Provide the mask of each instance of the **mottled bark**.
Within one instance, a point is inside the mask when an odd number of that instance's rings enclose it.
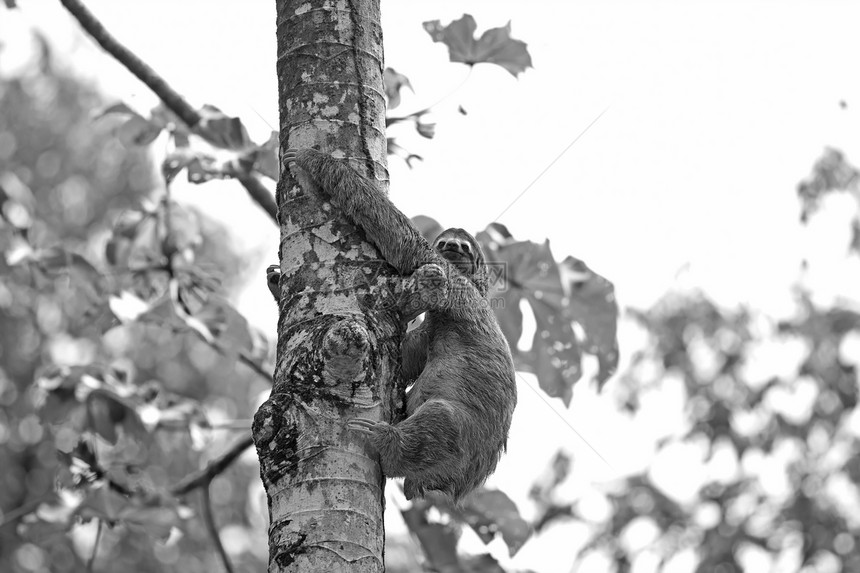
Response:
[[[303,193],[284,167],[277,191],[280,226],[281,295],[277,363],[272,394],[256,414],[253,428],[271,515],[269,571],[383,571],[383,478],[374,454],[362,434],[348,431],[344,423],[353,417],[384,419],[401,407],[402,391],[391,390],[398,371],[402,318],[392,299],[393,272],[350,223],[315,194]],[[313,147],[342,158],[383,187],[387,186],[382,36],[378,0],[328,0],[296,1],[276,0],[281,149]]]

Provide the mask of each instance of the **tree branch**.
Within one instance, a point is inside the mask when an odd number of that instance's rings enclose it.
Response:
[[[78,0],[59,0],[89,35],[104,49],[154,92],[168,108],[175,114],[193,131],[201,121],[201,115],[153,69],[135,54],[119,42],[89,10]],[[246,173],[234,174],[235,178],[241,183],[251,197],[269,216],[277,225],[277,206],[272,195],[250,170]]]
[[[50,498],[53,492],[48,492],[36,498],[26,502],[18,507],[5,512],[0,520],[0,529],[7,525],[13,523],[22,517],[36,510],[40,504]]]
[[[166,81],[150,67],[109,33],[101,23],[79,0],[59,0],[89,35],[110,54],[140,80],[150,88],[163,102],[172,111],[185,123],[192,129],[200,122],[201,116],[184,98],[168,85]]]
[[[244,351],[240,351],[238,355],[238,360],[244,364],[261,377],[271,384],[272,382],[272,373],[266,371],[258,364]]]
[[[228,468],[237,457],[253,444],[253,440],[250,434],[236,443],[219,457],[209,462],[207,466],[198,471],[188,475],[170,489],[171,493],[176,496],[184,495],[196,488],[200,487],[204,487],[208,488],[210,482],[218,475]]]

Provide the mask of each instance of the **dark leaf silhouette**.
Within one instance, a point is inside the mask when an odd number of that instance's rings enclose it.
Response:
[[[384,69],[383,80],[386,96],[388,100],[388,109],[393,109],[399,106],[401,99],[400,90],[405,87],[412,90],[412,87],[407,76],[396,71],[389,67]]]
[[[228,116],[216,107],[208,104],[199,109],[201,120],[195,131],[208,142],[217,148],[236,150],[244,150],[250,147],[252,143],[244,126],[239,118]]]
[[[520,515],[516,506],[505,493],[498,490],[481,488],[468,496],[461,508],[453,508],[452,511],[459,516],[460,520],[470,525],[484,543],[489,543],[499,533],[508,546],[510,556],[515,555],[531,535],[532,531],[530,526]]]
[[[502,225],[493,224],[477,236],[487,254],[490,270],[504,276],[504,280],[491,282],[496,287],[491,294],[504,302],[495,306],[500,325],[511,347],[519,368],[531,371],[537,375],[541,387],[548,395],[561,398],[568,406],[572,397],[572,387],[582,376],[581,353],[583,349],[599,358],[599,370],[595,377],[600,387],[614,372],[618,357],[615,323],[618,315],[611,283],[593,272],[572,273],[573,256],[560,265],[556,263],[548,243],[539,244],[528,241],[516,241]],[[522,316],[520,308],[522,300],[527,301],[535,317],[536,327],[530,351],[521,351],[516,347],[522,334]],[[574,322],[582,327],[585,337],[579,341],[573,327]]]
[[[497,64],[516,76],[533,65],[525,43],[510,37],[510,22],[505,26],[486,30],[477,40],[474,35],[478,25],[470,14],[464,14],[459,20],[455,20],[445,27],[437,20],[425,22],[424,27],[434,41],[443,43],[448,46],[451,61],[473,65],[479,63],[490,63]]]

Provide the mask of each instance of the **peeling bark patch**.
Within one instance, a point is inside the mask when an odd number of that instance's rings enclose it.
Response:
[[[304,543],[307,538],[307,534],[301,533],[296,533],[296,539],[290,543],[277,546],[272,549],[279,550],[270,556],[270,560],[275,562],[279,567],[284,568],[292,564],[297,556],[307,551]]]

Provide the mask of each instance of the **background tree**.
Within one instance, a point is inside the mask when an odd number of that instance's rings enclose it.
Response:
[[[223,448],[231,434],[214,429],[229,419],[249,415],[249,388],[262,387],[247,370],[233,373],[232,358],[220,355],[205,342],[183,331],[162,298],[154,295],[151,309],[130,320],[132,292],[159,293],[169,280],[155,259],[162,249],[156,227],[165,205],[149,203],[147,195],[158,182],[145,152],[132,146],[105,119],[93,123],[92,112],[105,104],[99,95],[53,65],[55,59],[46,40],[33,66],[20,76],[4,78],[0,90],[0,131],[5,148],[0,193],[4,212],[0,229],[3,303],[0,307],[2,359],[3,473],[0,569],[11,571],[50,569],[56,571],[80,571],[95,553],[94,539],[100,537],[98,557],[117,569],[157,570],[166,562],[196,570],[209,567],[203,557],[212,545],[203,528],[191,528],[179,539],[157,551],[140,539],[166,539],[177,516],[177,503],[157,504],[154,495],[198,467],[204,447]],[[200,269],[237,269],[240,261],[225,241],[222,225],[179,207],[171,215],[182,222],[184,238],[191,243]],[[229,491],[222,488],[214,504],[216,511],[240,516],[245,496],[238,493],[256,478],[254,470],[232,469]],[[101,528],[102,522],[128,524],[129,530]],[[206,417],[199,399],[207,398]],[[232,279],[216,270],[214,278]]]
[[[654,460],[646,471],[572,498],[559,494],[558,487],[570,476],[572,459],[560,451],[543,480],[536,483],[531,495],[542,509],[534,527],[540,532],[558,520],[575,520],[587,526],[590,538],[578,555],[578,571],[596,567],[622,572],[645,566],[661,572],[680,567],[697,573],[755,571],[851,571],[860,568],[860,548],[856,542],[860,533],[860,472],[858,468],[860,433],[857,423],[860,314],[850,301],[816,304],[813,293],[801,286],[795,289],[796,305],[794,316],[783,320],[747,308],[723,309],[701,292],[670,292],[649,310],[630,310],[630,316],[647,335],[647,346],[633,357],[630,368],[620,377],[616,395],[620,405],[634,415],[657,396],[681,395],[680,424],[670,429],[660,441]],[[804,223],[833,194],[851,194],[859,203],[857,170],[839,151],[828,148],[797,188]],[[667,472],[687,475],[667,488]],[[857,254],[855,214],[849,250]],[[599,500],[601,509],[594,512],[595,499]]]

